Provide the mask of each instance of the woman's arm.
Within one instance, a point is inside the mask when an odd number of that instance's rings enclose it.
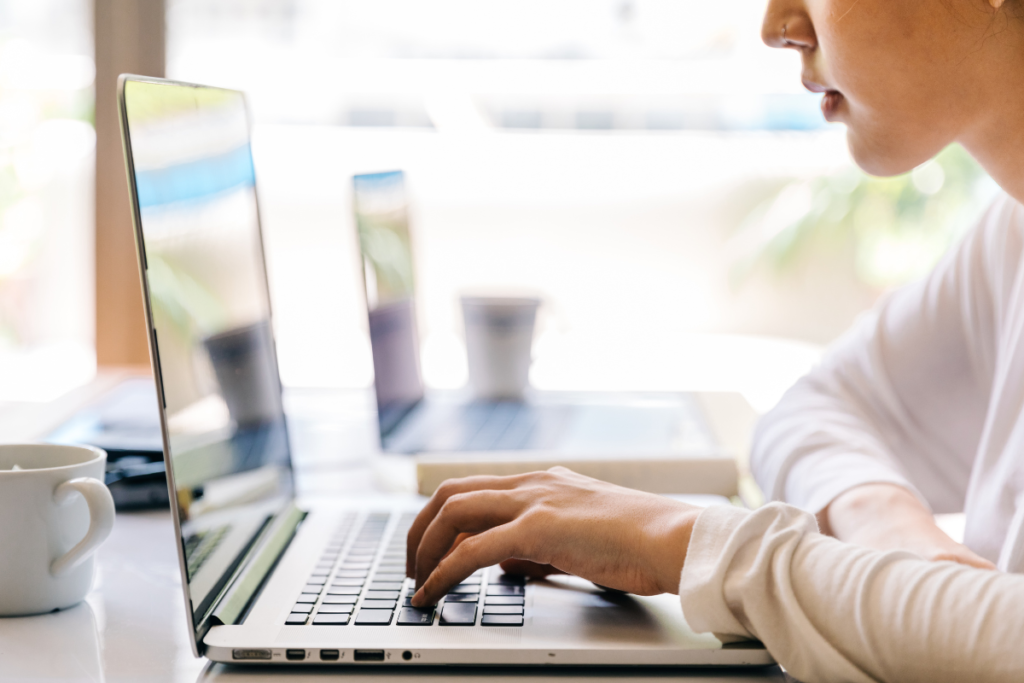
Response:
[[[865,484],[846,491],[835,498],[827,507],[816,515],[821,533],[833,536],[846,542],[878,550],[908,550],[928,560],[937,561],[948,560],[984,569],[995,569],[995,565],[951,538],[936,525],[934,516],[915,495],[903,487],[890,484]]]
[[[813,517],[790,506],[773,504],[752,512],[725,507],[708,508],[696,519],[680,583],[680,598],[687,621],[694,630],[759,639],[795,679],[810,681],[1019,681],[1024,671],[1024,648],[1019,643],[1024,627],[1024,576],[982,571],[951,562],[931,563],[905,552],[880,552],[846,544],[816,533]]]
[[[902,545],[926,556],[960,552],[932,523],[929,506],[938,512],[961,511],[988,407],[1005,304],[1018,272],[1024,232],[1018,204],[1004,197],[993,205],[976,228],[926,278],[887,297],[829,350],[821,364],[792,388],[758,426],[751,460],[755,476],[769,499],[785,501],[819,514],[823,530],[833,530],[839,538],[882,548],[920,536],[921,544]],[[893,534],[844,535],[847,529],[857,530],[865,520],[891,525]],[[898,511],[886,508],[893,496],[901,499]]]

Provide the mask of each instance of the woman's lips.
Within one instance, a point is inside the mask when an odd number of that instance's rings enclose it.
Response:
[[[833,90],[827,90],[822,98],[820,106],[825,119],[830,122],[832,122],[838,119],[839,109],[845,100],[843,96],[839,91]]]
[[[829,121],[835,121],[838,115],[838,109],[844,101],[843,95],[837,90],[832,89],[815,81],[808,77],[802,77],[802,85],[808,90],[814,93],[825,93],[820,105],[825,119]]]

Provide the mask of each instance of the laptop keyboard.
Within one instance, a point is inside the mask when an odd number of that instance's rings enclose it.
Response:
[[[574,411],[573,406],[559,405],[536,405],[515,401],[475,401],[466,405],[456,407],[428,406],[423,414],[408,418],[411,422],[408,428],[404,426],[385,439],[386,448],[402,451],[470,451],[543,449],[552,447],[567,426]]]
[[[416,608],[409,603],[414,592],[414,581],[405,577],[406,535],[416,515],[401,515],[389,540],[385,542],[390,514],[374,513],[367,516],[354,539],[346,546],[356,520],[354,514],[345,518],[330,538],[306,584],[285,621],[286,625],[346,626],[523,626],[526,582],[522,577],[502,574],[497,568],[479,571],[451,590],[436,607]]]
[[[231,525],[222,525],[213,529],[193,533],[185,539],[184,544],[188,575],[191,579],[199,570],[231,529]]]

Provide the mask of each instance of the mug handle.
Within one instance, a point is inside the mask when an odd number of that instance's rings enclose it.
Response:
[[[72,498],[76,492],[82,495],[88,506],[90,517],[90,526],[84,538],[69,551],[52,562],[50,566],[50,573],[55,577],[63,576],[89,558],[109,535],[113,527],[115,511],[113,499],[107,487],[96,478],[82,477],[69,480],[60,484],[55,490],[54,500],[59,506]]]

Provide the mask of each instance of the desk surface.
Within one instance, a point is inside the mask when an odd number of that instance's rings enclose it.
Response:
[[[316,670],[227,667],[192,658],[177,566],[173,528],[167,511],[118,514],[113,533],[98,553],[97,583],[85,602],[67,611],[42,616],[0,619],[0,681],[48,681],[185,683],[221,681],[279,681],[322,680],[343,674],[337,670]],[[646,675],[580,670],[558,673],[527,671],[484,672],[477,670],[411,673],[376,670],[357,676],[344,674],[346,680],[380,681],[393,678],[437,682],[458,679],[518,680],[570,682],[613,677],[617,681],[680,679],[679,671],[657,671]],[[735,671],[696,671],[686,680],[741,681],[785,681],[777,670]],[[367,474],[353,472],[357,480]]]
[[[238,668],[215,665],[191,655],[177,562],[173,528],[168,511],[119,513],[111,536],[97,553],[98,567],[96,585],[81,605],[63,612],[41,616],[0,619],[0,681],[57,681],[187,683],[198,681],[271,681],[322,680],[342,675],[348,680],[378,681],[395,678],[436,681],[494,679],[567,682],[613,678],[617,681],[674,679],[728,681],[787,680],[777,669],[750,671],[664,671],[634,672],[585,670],[526,670],[483,671],[468,669],[416,672],[373,669],[354,675],[331,669]],[[409,458],[373,456],[375,435],[352,432],[353,427],[317,419],[333,412],[360,410],[352,398],[321,396],[314,392],[291,397],[291,412],[299,421],[307,420],[309,429],[299,429],[303,443],[293,443],[296,452],[297,488],[311,502],[324,495],[373,490],[407,492],[415,489],[414,470]],[[33,412],[40,417],[27,421],[23,415],[6,414],[8,429],[0,429],[0,438],[6,442],[40,437],[29,432],[27,422],[49,429],[59,424],[60,412],[72,412],[84,402],[84,394],[67,397],[62,402]],[[108,386],[107,378],[101,377],[97,386]]]

